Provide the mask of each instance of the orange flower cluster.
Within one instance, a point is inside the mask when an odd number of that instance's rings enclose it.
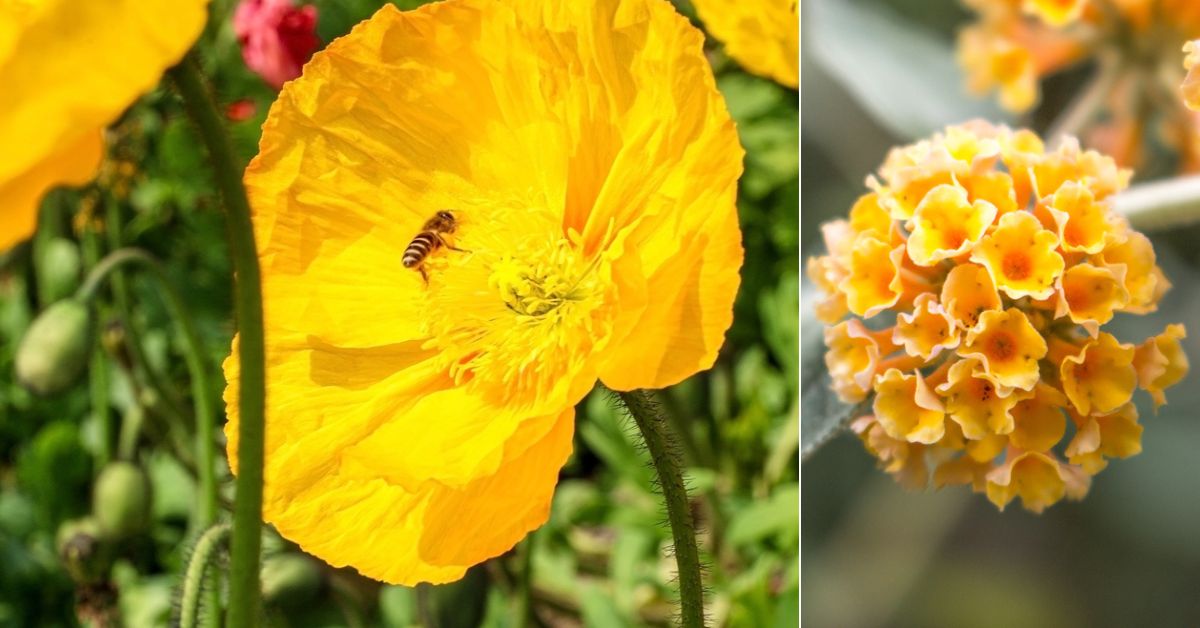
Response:
[[[1064,497],[1081,498],[1108,458],[1124,458],[1139,452],[1141,428],[1132,399],[1137,386],[1149,392],[1157,406],[1165,402],[1163,390],[1181,380],[1189,366],[1180,344],[1184,327],[1175,324],[1140,345],[1123,344],[1100,328],[1117,312],[1150,313],[1170,285],[1157,264],[1151,243],[1111,209],[1111,197],[1126,186],[1131,175],[1111,159],[1068,140],[1051,151],[1033,132],[973,122],[892,151],[846,219],[823,226],[828,254],[808,260],[809,275],[827,295],[816,310],[825,323],[826,360],[836,393],[847,403],[870,402],[874,411],[851,424],[870,452],[905,485],[923,488],[931,478],[935,486],[969,484],[1002,508],[1018,495],[1026,508],[1039,512]],[[1067,417],[1074,428],[1068,438]]]
[[[959,33],[958,58],[967,75],[968,88],[979,94],[997,90],[1001,104],[1012,112],[1025,112],[1038,101],[1040,79],[1074,64],[1094,59],[1108,76],[1099,96],[1104,115],[1091,118],[1104,122],[1087,125],[1086,143],[1114,157],[1122,166],[1142,163],[1144,149],[1150,137],[1179,155],[1181,170],[1200,170],[1200,117],[1181,106],[1178,87],[1183,76],[1179,70],[1179,53],[1185,41],[1200,37],[1200,3],[1195,0],[963,0],[978,16],[978,20]]]

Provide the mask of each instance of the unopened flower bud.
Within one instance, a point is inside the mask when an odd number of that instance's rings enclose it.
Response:
[[[147,476],[136,466],[127,462],[114,462],[105,467],[100,473],[93,490],[93,513],[99,523],[100,531],[107,536],[114,539],[122,539],[133,535],[144,529],[148,522],[150,514],[150,486]]]
[[[63,522],[57,533],[56,544],[59,557],[72,579],[81,584],[95,583],[103,578],[111,563],[112,554],[108,545],[104,543],[97,521],[92,517]]]
[[[58,302],[45,309],[29,327],[18,348],[15,361],[17,378],[23,385],[39,395],[46,396],[62,392],[75,382],[86,364],[92,340],[92,320],[87,305],[75,299],[68,299]]]
[[[36,259],[41,303],[53,303],[69,297],[79,287],[81,268],[81,257],[78,246],[71,240],[64,238],[54,238],[46,243],[41,249]]]

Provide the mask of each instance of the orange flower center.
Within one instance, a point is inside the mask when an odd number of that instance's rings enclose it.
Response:
[[[1015,280],[1023,280],[1030,276],[1031,272],[1031,263],[1027,254],[1020,252],[1015,252],[1005,256],[1002,262],[1002,271],[1007,278]]]
[[[1016,354],[1017,344],[1014,338],[1009,334],[1005,332],[998,332],[990,337],[987,342],[987,346],[989,357],[1002,361],[1010,359]]]

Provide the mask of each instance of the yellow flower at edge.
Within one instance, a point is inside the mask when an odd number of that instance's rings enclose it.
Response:
[[[707,31],[723,44],[727,53],[749,72],[772,79],[781,84],[794,89],[799,86],[799,0],[691,0]]]
[[[198,36],[205,22],[207,0],[116,0],[105,2],[73,2],[66,0],[45,0],[38,2],[0,1],[0,84],[5,95],[0,100],[0,252],[25,239],[35,230],[38,205],[48,189],[60,185],[81,185],[93,179],[103,154],[102,131],[141,95],[154,87],[165,70],[179,61]]]
[[[712,365],[730,324],[743,253],[734,200],[743,152],[702,50],[702,36],[664,0],[606,0],[581,4],[537,1],[445,0],[404,13],[388,5],[312,58],[301,77],[287,84],[268,114],[258,154],[246,172],[263,275],[267,369],[264,518],[284,536],[334,566],[351,566],[369,577],[401,584],[453,581],[478,562],[503,553],[546,520],[558,473],[571,451],[575,404],[600,380],[616,390],[666,387]],[[429,279],[400,263],[407,246],[437,211],[450,211],[456,227],[420,264]],[[237,351],[225,362],[228,452],[237,469]]]

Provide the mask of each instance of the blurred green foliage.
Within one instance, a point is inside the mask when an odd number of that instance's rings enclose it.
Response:
[[[0,384],[0,626],[75,626],[82,618],[142,627],[168,624],[177,610],[177,589],[197,531],[190,527],[197,491],[188,380],[181,339],[152,283],[132,274],[104,289],[98,300],[97,341],[85,380],[50,398],[35,397],[5,374]],[[664,392],[685,459],[708,572],[709,612],[715,626],[794,626],[799,616],[798,423],[797,395],[799,278],[795,263],[799,247],[798,94],[742,72],[710,40],[709,53],[747,153],[739,207],[746,256],[734,327],[714,369]],[[549,523],[516,550],[473,569],[460,583],[438,587],[386,587],[312,559],[270,531],[266,532],[263,584],[271,626],[516,626],[525,557],[529,557],[534,625],[615,627],[671,624],[674,611],[674,559],[668,555],[670,534],[647,456],[630,421],[619,415],[606,393],[597,391],[579,406],[575,452],[561,476]],[[56,190],[44,202],[38,235],[0,258],[0,373],[12,374],[16,345],[38,312],[71,294],[105,252],[124,246],[139,246],[161,260],[194,318],[214,380],[232,337],[231,275],[223,224],[204,154],[175,94],[165,84],[141,99],[110,129],[108,157],[98,182],[79,190]],[[245,160],[255,155],[260,126],[276,93],[245,68],[229,21],[233,0],[214,0],[212,18],[200,43],[203,64],[222,106],[248,100],[255,108],[248,120],[228,123],[237,152]],[[327,43],[378,9],[379,0],[318,0],[318,34]],[[133,462],[149,482],[149,522],[142,522],[142,505],[124,503],[131,489],[96,488],[98,474],[117,458]],[[123,534],[105,534],[91,514],[114,506]],[[217,470],[224,501],[232,497],[231,475],[222,459]],[[410,9],[422,2],[406,0],[395,4]],[[221,389],[208,391],[219,408]]]

